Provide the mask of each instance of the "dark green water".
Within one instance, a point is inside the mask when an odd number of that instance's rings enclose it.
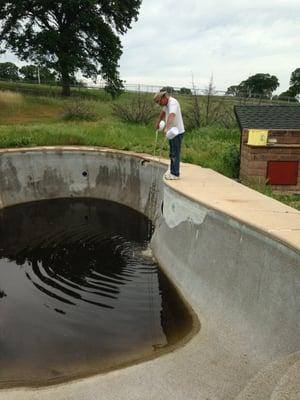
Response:
[[[105,371],[147,358],[175,344],[191,332],[193,324],[193,318],[171,284],[149,255],[145,255],[149,226],[149,221],[142,215],[117,203],[87,199],[68,199],[30,203],[12,207],[0,211],[0,386],[33,385],[42,385]]]

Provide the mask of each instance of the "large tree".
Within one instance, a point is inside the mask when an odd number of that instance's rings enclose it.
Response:
[[[250,97],[264,97],[268,98],[271,97],[273,91],[276,90],[279,85],[279,82],[277,77],[273,75],[262,73],[258,73],[251,76],[246,80],[241,83],[246,90]]]
[[[61,78],[63,87],[63,95],[68,96],[70,92],[70,83],[76,72],[80,70],[85,77],[96,77],[99,73],[107,84],[107,89],[113,93],[123,86],[118,71],[118,62],[122,53],[122,47],[119,35],[124,34],[131,26],[131,22],[137,18],[141,0],[66,0],[62,1],[48,0],[36,0],[8,1],[0,0],[0,39],[4,44],[6,49],[12,50],[21,60],[30,61],[54,70],[58,72]]]
[[[291,102],[298,102],[297,98],[295,93],[289,89],[286,91],[281,93],[278,97],[279,101],[280,100]]]
[[[256,74],[251,76],[246,80],[242,81],[239,85],[233,85],[229,87],[226,92],[226,95],[232,95],[244,97],[259,97],[270,98],[274,90],[279,86],[279,82],[277,77],[273,75],[261,73]]]
[[[294,96],[298,94],[300,94],[300,68],[297,68],[292,72],[290,80],[290,86],[289,90]]]
[[[12,80],[14,81],[19,79],[18,71],[19,71],[18,67],[13,63],[9,62],[4,62],[6,63],[0,63],[0,79],[3,80]]]

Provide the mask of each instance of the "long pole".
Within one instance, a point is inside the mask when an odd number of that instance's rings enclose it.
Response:
[[[39,86],[41,84],[40,79],[40,70],[38,66],[37,69],[38,82]]]

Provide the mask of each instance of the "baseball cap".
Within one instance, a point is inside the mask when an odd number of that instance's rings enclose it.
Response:
[[[155,102],[159,102],[162,98],[164,96],[167,94],[167,91],[161,91],[157,92],[154,96],[154,98],[153,98]]]

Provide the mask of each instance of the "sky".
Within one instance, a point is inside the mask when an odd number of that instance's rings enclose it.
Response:
[[[217,90],[223,91],[257,73],[267,73],[277,76],[281,85],[276,92],[280,93],[288,89],[291,73],[300,66],[300,0],[171,0],[144,0],[141,7],[138,22],[132,24],[132,28],[123,38],[123,54],[120,61],[120,70],[122,78],[128,83],[140,83],[154,85],[165,85],[177,87],[191,87],[193,80],[196,87],[206,89],[212,76],[213,84]]]
[[[121,77],[128,84],[141,84],[158,86],[191,87],[194,81],[194,86],[201,89],[206,89],[212,77],[215,90],[224,91],[231,85],[235,85],[257,73],[268,73],[278,77],[280,85],[275,93],[280,93],[288,89],[291,73],[300,66],[300,0],[149,0],[143,0],[137,22],[132,22],[132,28],[122,37],[123,51],[119,69]],[[13,55],[7,52],[5,56],[0,56],[0,62],[9,61],[22,65]]]

